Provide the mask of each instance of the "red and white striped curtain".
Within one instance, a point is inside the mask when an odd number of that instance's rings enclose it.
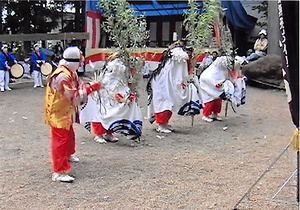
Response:
[[[86,42],[86,48],[88,49],[97,48],[99,47],[100,39],[100,29],[101,13],[93,11],[87,11],[87,14],[86,19],[87,17],[86,24],[86,32],[89,33],[89,38]]]

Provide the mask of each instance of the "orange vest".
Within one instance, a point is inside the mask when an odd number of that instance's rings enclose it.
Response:
[[[67,68],[63,66],[59,66],[49,77],[46,89],[44,109],[45,111],[45,123],[53,127],[60,128],[69,129],[73,122],[72,118],[72,114],[77,110],[77,107],[73,105],[71,101],[66,98],[61,91],[55,89],[50,87],[51,82],[54,76],[55,76],[63,72],[67,77],[67,79],[72,81],[74,87],[78,88],[78,79],[77,75],[70,72]]]

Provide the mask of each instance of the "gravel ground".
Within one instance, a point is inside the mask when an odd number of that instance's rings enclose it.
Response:
[[[285,92],[248,87],[246,104],[238,109],[238,113],[228,110],[228,116],[221,122],[206,123],[201,120],[201,116],[196,116],[193,127],[189,117],[172,116],[171,124],[177,132],[167,135],[158,134],[154,131],[155,126],[144,120],[142,142],[133,147],[131,142],[122,136],[118,143],[98,144],[92,140],[93,136],[80,125],[75,125],[77,137],[77,154],[80,158],[80,163],[74,164],[71,173],[77,178],[73,184],[51,182],[51,163],[49,149],[49,127],[43,123],[43,101],[44,89],[32,89],[33,81],[26,80],[19,83],[11,84],[13,91],[0,93],[0,178],[0,209],[50,209],[149,209],[211,209],[222,210],[232,209],[239,200],[260,176],[281,153],[289,143],[294,129],[289,112]],[[299,209],[295,204],[296,190],[296,177],[292,179],[275,200],[271,198],[284,182],[296,170],[296,152],[289,148],[266,175],[254,186],[249,197],[241,202],[237,209],[265,210],[270,209],[288,210]],[[143,114],[146,118],[146,94],[142,92],[141,102]]]

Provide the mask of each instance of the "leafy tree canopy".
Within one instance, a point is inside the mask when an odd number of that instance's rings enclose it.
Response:
[[[60,18],[65,11],[64,8],[66,4],[70,5],[71,7],[78,6],[83,6],[77,3],[79,2],[77,1],[47,0],[26,1],[22,0],[1,0],[0,5],[0,10],[2,10],[2,24],[1,29],[2,33],[7,33],[9,28],[12,34],[21,33],[45,33],[49,32],[53,29],[57,28],[59,25]],[[67,32],[75,30],[67,24],[66,29],[61,30]]]

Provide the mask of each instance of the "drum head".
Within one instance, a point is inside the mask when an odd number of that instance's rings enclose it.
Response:
[[[16,64],[15,64],[12,66],[10,72],[11,70],[11,75],[16,79],[18,79],[22,77],[24,73],[24,69],[23,65],[22,65],[18,63]]]
[[[52,69],[53,69],[51,64],[47,62],[45,62],[45,63],[41,65],[41,72],[44,76],[48,76],[52,71]]]

